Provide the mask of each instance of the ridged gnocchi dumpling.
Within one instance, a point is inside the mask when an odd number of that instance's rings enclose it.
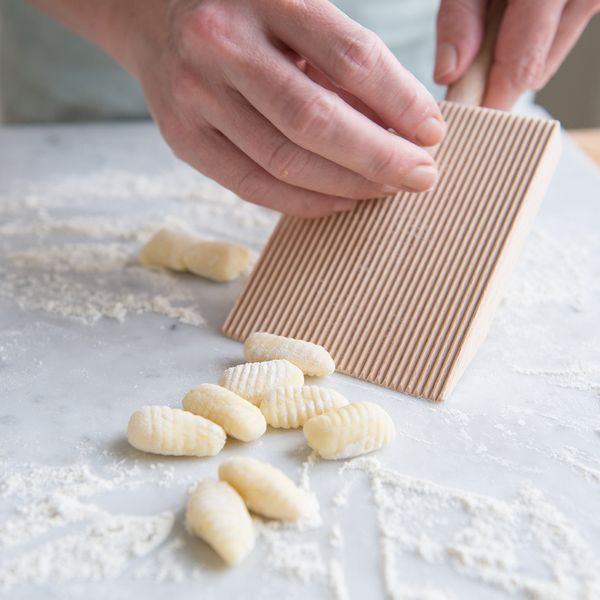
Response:
[[[313,504],[310,496],[300,488],[281,471],[271,465],[252,458],[236,457],[222,463],[219,469],[219,478],[228,483],[240,494],[249,510],[260,515],[270,518],[288,521],[295,521],[310,514],[313,509]]]
[[[228,282],[238,277],[248,265],[251,255],[249,250],[241,245],[218,241],[200,240],[185,248],[183,255],[183,262],[187,270],[197,275],[221,282]]]
[[[258,406],[267,393],[278,387],[285,386],[295,386],[304,384],[304,377],[302,371],[296,366],[286,360],[271,360],[266,362],[245,363],[225,370],[218,381],[220,385],[232,391],[243,398]]]
[[[207,419],[179,409],[175,409],[165,406],[145,406],[135,411],[131,416],[128,424],[127,435],[130,444],[141,451],[164,455],[183,456],[213,456],[220,452],[226,441],[225,431],[218,425]]]
[[[392,419],[379,405],[365,401],[350,404],[322,415],[311,418],[305,422],[303,429],[308,445],[315,450],[322,457],[326,459],[339,459],[350,458],[376,450],[391,442],[395,436],[395,429]]]
[[[266,423],[265,418],[259,408],[230,390],[218,385],[208,383],[199,385],[187,393],[183,400],[183,406],[184,410],[203,417],[221,426],[227,434],[242,441],[249,442],[257,439],[266,431]]]
[[[307,419],[349,404],[344,396],[336,391],[328,388],[317,386],[309,385],[307,386],[289,386],[277,388],[268,393],[260,404],[260,409],[268,424],[276,428],[297,428],[303,426]]]
[[[321,346],[307,341],[276,335],[264,332],[253,332],[246,340],[244,344],[245,359],[251,362],[279,359],[286,359],[301,369],[305,375],[314,376],[325,376],[331,374],[335,371],[335,362],[327,350]]]
[[[187,268],[183,260],[183,255],[186,248],[195,243],[198,239],[196,236],[189,232],[183,230],[170,227],[163,227],[157,231],[143,247],[139,256],[140,263],[146,266],[159,266],[178,271],[185,271]]]
[[[208,479],[198,482],[188,500],[186,514],[186,524],[189,531],[209,544],[223,559],[227,563],[232,566],[240,563],[254,547],[255,539],[252,521],[244,501],[235,489],[225,482]]]

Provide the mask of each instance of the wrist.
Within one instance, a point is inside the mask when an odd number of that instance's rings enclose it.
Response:
[[[152,60],[150,49],[164,47],[163,38],[168,35],[169,21],[169,2],[162,0],[106,0],[104,20],[104,31],[100,31],[102,38],[94,41],[99,45],[126,70],[133,76],[140,79],[144,64]]]

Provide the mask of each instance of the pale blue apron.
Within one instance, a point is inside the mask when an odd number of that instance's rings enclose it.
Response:
[[[0,4],[0,107],[5,121],[12,122],[134,118],[143,118],[148,116],[139,85],[101,51],[36,10],[24,0],[3,0]],[[337,0],[333,2],[352,18],[376,32],[406,66],[440,98],[441,90],[435,90],[432,79],[435,21],[438,0]]]

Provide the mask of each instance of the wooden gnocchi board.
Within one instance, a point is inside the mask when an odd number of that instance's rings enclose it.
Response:
[[[425,193],[399,193],[395,197],[361,202],[354,211],[314,221],[283,215],[223,327],[224,334],[241,341],[256,330],[304,339],[323,345],[333,354],[338,371],[400,391],[439,402],[449,395],[486,334],[516,258],[537,211],[559,155],[560,137],[558,122],[443,101],[441,108],[448,125],[448,134],[436,152],[441,176],[435,189]]]

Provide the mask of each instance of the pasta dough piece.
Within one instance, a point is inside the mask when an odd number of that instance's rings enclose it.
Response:
[[[258,406],[266,394],[277,387],[303,385],[304,377],[300,369],[286,360],[272,360],[263,362],[247,363],[230,368],[224,371],[219,380],[219,384]]]
[[[127,434],[129,443],[134,447],[143,451],[157,454],[179,456],[209,456],[216,455],[224,446],[226,439],[225,431],[218,425],[207,419],[179,409],[175,409],[165,406],[146,406],[139,409],[132,414],[129,420]]]
[[[221,426],[227,434],[242,441],[249,442],[257,439],[266,431],[266,423],[265,418],[258,407],[226,388],[213,384],[201,384],[187,393],[183,400],[183,409],[192,413],[206,418]]]
[[[260,409],[264,415],[267,422],[271,427],[288,429],[301,427],[307,419],[347,405],[348,401],[343,395],[332,389],[316,386],[279,387],[278,388],[268,393],[260,404]]]
[[[248,265],[250,258],[250,251],[244,246],[225,242],[201,240],[185,248],[183,255],[183,263],[190,272],[219,282],[228,282],[238,277]]]
[[[286,359],[301,369],[305,375],[314,376],[324,376],[332,374],[335,370],[335,362],[327,350],[321,346],[307,341],[285,337],[264,332],[253,332],[246,340],[244,344],[245,358],[249,361],[263,361],[277,359]]]
[[[239,493],[250,510],[265,517],[288,521],[295,521],[304,516],[308,516],[313,508],[313,504],[309,495],[297,486],[283,472],[269,464],[252,458],[236,457],[222,463],[219,469],[219,478],[228,483]]]
[[[188,530],[208,543],[223,559],[227,563],[232,566],[238,564],[247,556],[254,546],[255,538],[251,518],[243,500],[235,489],[225,482],[207,479],[198,482],[188,500],[186,514],[186,523]]]
[[[182,259],[186,248],[197,242],[199,238],[191,233],[176,228],[163,227],[157,231],[143,247],[140,253],[139,258],[141,264],[147,266],[159,266],[178,271],[185,271],[187,267]]]
[[[350,404],[322,415],[311,418],[304,423],[303,431],[309,446],[318,452],[320,456],[326,459],[339,459],[353,457],[376,450],[391,442],[395,436],[395,427],[389,415],[379,405],[365,401]]]

